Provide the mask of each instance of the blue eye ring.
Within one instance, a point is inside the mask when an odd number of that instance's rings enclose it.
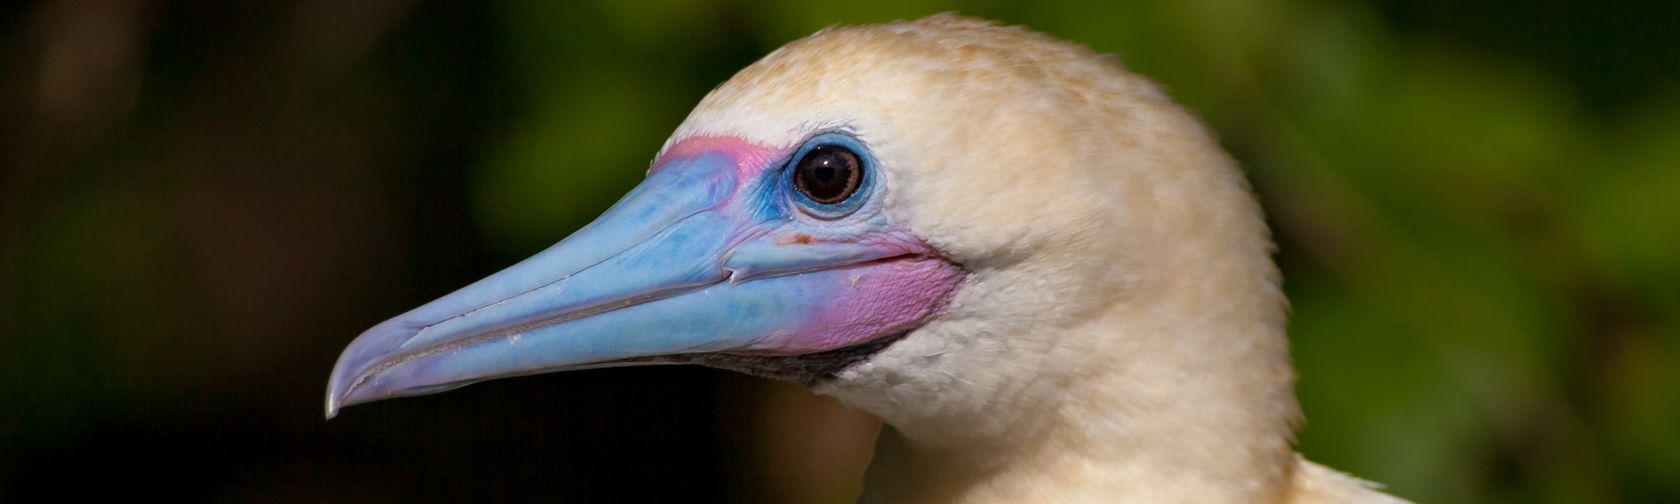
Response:
[[[876,162],[862,142],[848,134],[831,132],[817,135],[809,139],[784,164],[785,184],[793,200],[804,213],[822,219],[837,219],[853,213],[867,201],[876,177]],[[844,186],[844,193],[834,194],[835,189]],[[847,163],[851,163],[850,174],[844,167]],[[843,166],[838,171],[830,166]],[[813,169],[824,170],[817,173]]]

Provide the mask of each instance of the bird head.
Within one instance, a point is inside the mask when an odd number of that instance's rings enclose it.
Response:
[[[344,351],[330,377],[326,411],[375,400],[434,392],[494,378],[592,367],[689,362],[802,382],[928,437],[973,438],[1020,423],[999,406],[1054,408],[1078,383],[1117,369],[1138,380],[1191,349],[1214,356],[1253,347],[1249,339],[1214,342],[1174,337],[1179,327],[1230,324],[1281,328],[1283,311],[1264,227],[1242,176],[1200,126],[1146,80],[1127,73],[1111,58],[1025,30],[945,15],[911,22],[829,29],[787,45],[747,68],[705,97],[657,155],[644,181],[594,222],[528,260],[367,330]]]

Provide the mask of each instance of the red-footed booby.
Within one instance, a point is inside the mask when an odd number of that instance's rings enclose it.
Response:
[[[645,181],[590,225],[530,259],[368,330],[349,345],[331,373],[326,413],[357,403],[440,391],[487,379],[582,368],[657,363],[693,363],[800,381],[885,421],[863,502],[1234,502],[1257,503],[1398,502],[1368,484],[1306,461],[1291,446],[1299,415],[1285,333],[1286,304],[1260,208],[1240,171],[1198,121],[1171,102],[1157,86],[1086,48],[1013,27],[942,14],[913,22],[828,29],[774,51],[707,95],[661,149]]]

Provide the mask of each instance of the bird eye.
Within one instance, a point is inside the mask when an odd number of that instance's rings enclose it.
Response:
[[[857,154],[848,148],[837,145],[824,145],[809,149],[794,165],[793,181],[795,189],[816,203],[827,205],[843,202],[853,195],[858,189],[863,176],[863,169]]]

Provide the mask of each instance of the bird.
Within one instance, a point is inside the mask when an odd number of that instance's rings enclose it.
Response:
[[[1028,29],[948,13],[907,21],[827,28],[767,54],[706,95],[661,147],[642,182],[596,220],[526,260],[371,328],[348,344],[329,375],[327,417],[349,405],[447,390],[483,380],[566,370],[653,364],[696,364],[800,383],[884,421],[860,502],[1095,502],[1398,503],[1376,485],[1305,460],[1292,446],[1301,418],[1286,334],[1287,307],[1269,228],[1246,176],[1208,129],[1153,82],[1127,70],[1117,58]]]

